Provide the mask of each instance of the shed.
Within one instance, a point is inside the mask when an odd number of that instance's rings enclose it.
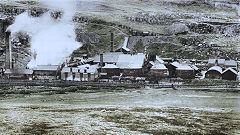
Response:
[[[10,79],[25,79],[32,80],[33,72],[33,70],[29,69],[6,69],[6,71],[4,73],[5,78]]]
[[[76,67],[64,67],[61,72],[61,78],[62,80],[77,81],[95,81],[98,77],[99,76],[98,73],[98,65],[93,65],[85,64],[87,65],[83,65]]]
[[[58,74],[57,74],[60,67],[57,65],[39,65],[33,68],[33,73],[34,79],[48,80],[52,80],[57,79]]]
[[[145,59],[145,55],[141,53],[140,53],[136,55],[125,54],[121,55],[120,55],[118,60],[116,66],[119,67],[124,76],[130,76],[139,77],[143,76],[143,67]]]
[[[101,70],[101,73],[107,73],[107,77],[111,78],[113,76],[120,76],[120,68],[113,64],[109,64],[105,65]]]
[[[221,79],[222,77],[222,68],[218,66],[214,66],[210,68],[209,69],[206,73],[205,76],[205,78],[214,79]]]
[[[151,80],[158,80],[163,78],[167,78],[169,75],[169,74],[168,70],[164,64],[156,64],[152,66],[149,73],[148,78]]]
[[[195,78],[195,71],[191,66],[187,65],[180,64],[176,69],[176,76],[181,78],[184,79],[191,79]]]
[[[227,68],[227,69],[223,71],[222,76],[223,79],[226,80],[237,80],[238,72],[237,74],[237,70],[236,72],[235,70],[231,68]]]

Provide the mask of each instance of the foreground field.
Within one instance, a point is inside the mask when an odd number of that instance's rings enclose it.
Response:
[[[234,134],[240,134],[240,97],[239,93],[226,93],[214,92],[192,91],[187,91],[183,90],[179,91],[169,90],[145,89],[143,90],[134,90],[112,91],[113,92],[104,91],[93,93],[86,92],[88,91],[63,94],[56,94],[50,95],[43,93],[24,95],[19,94],[9,95],[5,95],[1,97],[0,110],[0,132],[3,134]]]

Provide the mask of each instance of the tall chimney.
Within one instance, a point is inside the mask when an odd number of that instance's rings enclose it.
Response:
[[[10,39],[11,34],[12,33],[8,31],[6,32],[5,33],[5,41],[6,51],[5,66],[6,69],[12,69],[12,54],[11,39],[10,41],[11,37]]]
[[[114,35],[111,31],[111,52],[113,52],[114,48]]]
[[[100,67],[103,67],[103,53],[101,53],[100,56]]]
[[[178,56],[177,55],[177,51],[175,49],[174,54],[173,58],[175,62],[176,61],[177,61]]]

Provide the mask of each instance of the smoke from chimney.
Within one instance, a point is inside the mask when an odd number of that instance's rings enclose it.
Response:
[[[30,42],[31,46],[32,58],[29,64],[28,63],[28,67],[32,68],[38,65],[57,65],[65,61],[66,58],[70,56],[73,51],[81,47],[81,43],[75,41],[76,36],[74,23],[72,21],[73,16],[75,13],[75,4],[73,0],[64,1],[48,0],[42,0],[42,4],[53,10],[61,10],[63,13],[62,17],[56,20],[51,17],[51,11],[44,14],[39,18],[33,17],[28,16],[27,12],[23,13],[16,17],[14,24],[7,28],[14,34],[18,32],[22,32],[28,34],[31,38]]]

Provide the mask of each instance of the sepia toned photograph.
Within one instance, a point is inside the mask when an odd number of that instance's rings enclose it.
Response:
[[[240,135],[240,4],[240,0],[0,0],[0,135]]]

